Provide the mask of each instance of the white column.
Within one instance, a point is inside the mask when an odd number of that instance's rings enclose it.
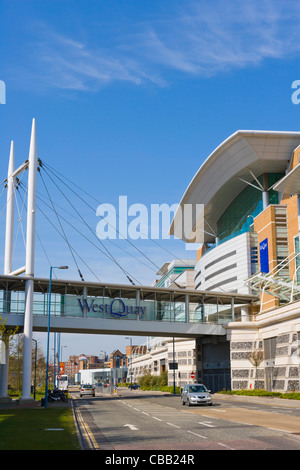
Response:
[[[84,285],[82,295],[83,301],[86,299],[87,301],[87,287],[85,286]],[[83,317],[86,318],[87,316],[87,309],[85,305],[84,310],[83,313]],[[84,301],[83,304],[84,306],[85,304],[84,305]]]
[[[26,276],[34,276],[34,265],[35,243],[35,230],[36,208],[36,188],[37,166],[37,153],[36,132],[36,128],[35,119],[33,119],[32,125],[31,140],[30,145],[28,175],[28,195],[27,218],[27,229],[26,252]]]
[[[10,153],[8,170],[7,185],[7,195],[6,218],[5,246],[4,263],[4,274],[7,275],[12,271],[13,239],[14,217],[15,182],[15,179],[12,175],[15,169],[14,142],[11,141]],[[8,397],[8,379],[9,357],[9,344],[2,342],[2,348],[5,348],[0,368],[0,398]],[[10,293],[6,292],[5,294],[6,306],[10,301]]]
[[[136,306],[138,307],[138,311],[139,313],[140,311],[140,292],[138,289],[136,292]],[[138,313],[136,319],[139,320],[140,318],[140,314]]]
[[[5,248],[4,267],[4,274],[6,275],[11,273],[12,269],[13,242],[14,216],[15,187],[15,179],[12,175],[15,170],[14,144],[14,143],[12,140],[11,144],[8,170],[7,185],[7,195],[6,218]]]
[[[30,145],[28,171],[28,192],[27,215],[27,228],[26,251],[26,276],[30,279],[26,280],[25,293],[24,335],[23,369],[23,378],[22,399],[30,399],[32,356],[32,337],[33,315],[33,305],[34,283],[33,279],[34,273],[35,236],[36,201],[36,186],[37,164],[37,156],[36,127],[35,120],[33,118]]]
[[[188,324],[189,322],[189,296],[187,293],[185,296],[185,320]]]
[[[250,307],[246,305],[245,305],[241,307],[241,321],[244,322],[249,321],[249,319]]]
[[[264,183],[263,185],[264,189],[262,193],[263,210],[265,210],[269,205],[269,200],[268,179],[268,174],[264,174],[263,177]]]

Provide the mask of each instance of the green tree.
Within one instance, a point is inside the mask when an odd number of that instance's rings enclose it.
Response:
[[[11,343],[10,351],[9,364],[9,387],[16,391],[21,391],[22,387],[23,365],[23,356],[24,338],[23,334],[18,334]],[[45,382],[46,364],[46,360],[42,352],[37,345],[37,356],[35,359],[35,348],[33,348],[32,361],[32,383],[34,383],[34,379],[35,369],[36,367],[36,379],[37,387],[43,386]]]
[[[1,317],[0,315],[0,341],[4,341],[3,342],[6,346],[9,345],[10,338],[11,340],[17,332],[18,331],[18,327],[13,328],[15,329],[9,328],[7,328],[6,323],[7,323],[7,319],[3,319],[2,315]]]

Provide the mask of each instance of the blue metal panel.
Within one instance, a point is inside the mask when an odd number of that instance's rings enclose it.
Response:
[[[260,242],[259,246],[260,252],[260,264],[261,272],[264,273],[269,273],[269,265],[268,246],[268,240],[266,237],[266,239],[261,242]]]

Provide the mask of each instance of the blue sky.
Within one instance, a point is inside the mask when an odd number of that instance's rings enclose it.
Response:
[[[6,178],[10,141],[14,139],[16,164],[20,165],[28,156],[31,120],[36,117],[39,158],[91,195],[95,211],[90,211],[72,195],[72,201],[92,228],[97,229],[96,202],[117,205],[119,196],[126,195],[130,204],[178,203],[190,181],[204,160],[221,142],[238,129],[281,130],[298,131],[300,107],[291,102],[293,81],[300,79],[299,56],[300,50],[300,5],[292,0],[258,1],[165,1],[42,0],[1,0],[0,5],[0,79],[6,83],[6,105],[0,105],[0,166],[1,182]],[[175,257],[194,258],[195,252],[186,250],[182,241],[160,239],[158,245],[149,240],[138,240],[136,246],[151,259],[151,263],[124,240],[114,245],[107,241],[106,246],[121,264],[142,284],[151,284],[159,266]],[[37,224],[37,230],[44,246],[43,250],[37,239],[36,260],[36,276],[48,276],[49,264],[45,256],[45,250],[52,265],[68,264],[70,268],[65,277],[78,278],[77,269],[65,243],[40,213]],[[68,237],[71,243],[102,280],[124,282],[124,275],[117,267],[68,227]],[[19,225],[14,267],[23,265],[24,252],[21,229]],[[0,262],[3,266],[5,211],[0,218]],[[48,188],[56,202],[70,208],[48,179]],[[84,264],[77,261],[85,279],[95,279]],[[53,214],[45,209],[46,213],[55,222]],[[38,190],[45,191],[40,180]],[[0,198],[0,212],[5,204]]]

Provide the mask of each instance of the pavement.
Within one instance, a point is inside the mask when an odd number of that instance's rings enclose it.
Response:
[[[28,400],[17,399],[13,399],[9,402],[6,401],[2,402],[0,400],[0,409],[22,408],[40,408],[42,407],[41,402],[41,400],[28,399]],[[66,402],[60,400],[58,401],[48,401],[48,408],[60,407],[64,407],[71,406],[71,399]]]
[[[257,403],[275,405],[285,406],[289,407],[300,408],[300,400],[290,399],[286,399],[275,397],[262,397],[254,396],[240,395],[236,395],[216,393],[217,394],[212,394],[212,397],[217,400],[219,399],[228,400],[239,402],[244,402]]]

